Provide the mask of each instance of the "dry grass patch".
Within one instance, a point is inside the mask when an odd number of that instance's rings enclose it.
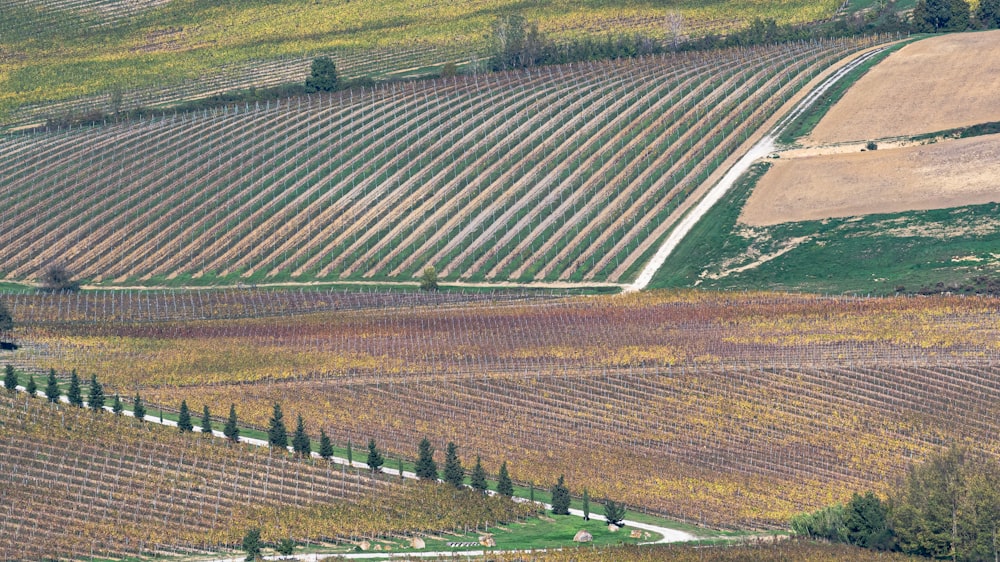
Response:
[[[766,226],[789,222],[919,210],[942,209],[1000,201],[1000,134],[918,146],[913,146],[890,150],[814,156],[778,160],[759,182],[741,213],[740,222],[752,226]]]
[[[835,104],[806,140],[816,144],[920,134],[1000,120],[1000,30],[980,33],[954,34],[930,38],[907,46],[874,67]]]

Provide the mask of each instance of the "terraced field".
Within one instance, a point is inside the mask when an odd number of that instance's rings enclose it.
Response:
[[[956,440],[999,455],[997,299],[973,297],[868,299],[756,294],[647,293],[621,296],[509,302],[491,301],[448,307],[440,294],[343,310],[257,318],[234,317],[219,301],[237,302],[236,293],[203,301],[200,293],[163,293],[130,312],[120,307],[105,321],[100,294],[61,297],[26,295],[15,302],[14,314],[31,309],[37,323],[18,332],[21,348],[7,357],[26,370],[95,373],[109,389],[142,394],[150,403],[175,408],[183,398],[196,411],[239,403],[241,419],[262,428],[279,401],[290,418],[302,414],[314,432],[323,427],[340,446],[374,436],[390,455],[411,457],[414,444],[426,435],[436,443],[459,442],[466,467],[480,454],[490,474],[505,460],[516,480],[546,487],[562,472],[575,494],[587,488],[593,497],[618,497],[637,510],[651,510],[689,521],[741,528],[784,525],[793,513],[848,499],[854,491],[882,490],[910,464]],[[150,320],[150,301],[166,315],[163,321]],[[324,293],[306,294],[301,303],[323,301]]]
[[[68,131],[7,136],[0,139],[1,274],[8,279],[33,279],[56,258],[81,276],[103,282],[161,282],[173,280],[410,280],[429,264],[450,280],[630,281],[672,225],[676,208],[809,79],[835,62],[874,43],[875,39],[805,43],[545,68],[522,73],[471,76],[296,99]]]

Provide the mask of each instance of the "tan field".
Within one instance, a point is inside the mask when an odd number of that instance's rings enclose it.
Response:
[[[1000,120],[1000,30],[988,32],[953,34],[923,40],[907,46],[874,67],[851,88],[820,122],[806,141],[813,145],[837,142],[915,135]]]
[[[777,160],[772,169],[761,178],[741,213],[740,222],[752,226],[765,226],[788,222],[857,216],[870,214],[946,208],[1000,201],[1000,134],[887,150],[809,156]]]

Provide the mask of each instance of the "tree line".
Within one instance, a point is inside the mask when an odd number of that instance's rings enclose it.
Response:
[[[900,551],[905,554],[958,561],[995,561],[1000,559],[1000,463],[994,458],[955,446],[946,452],[932,457],[920,465],[912,467],[904,478],[896,484],[884,500],[871,493],[855,494],[847,504],[829,506],[815,512],[798,515],[791,520],[791,527],[799,535],[854,545],[875,550]]]

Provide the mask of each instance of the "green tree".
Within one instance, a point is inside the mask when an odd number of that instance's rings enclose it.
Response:
[[[368,454],[366,463],[373,473],[381,472],[381,468],[384,462],[384,457],[378,450],[374,438],[370,438],[368,444]]]
[[[321,429],[319,447],[319,454],[324,460],[329,460],[334,456],[334,451],[332,443],[329,437],[325,432],[325,430]]]
[[[564,484],[564,475],[560,475],[556,483],[551,490],[551,497],[552,513],[558,515],[569,515],[570,496],[569,491]]]
[[[427,266],[423,271],[420,278],[420,286],[421,290],[430,292],[439,290],[438,277],[435,268],[432,266]]]
[[[420,442],[418,448],[418,460],[415,466],[415,471],[416,475],[420,480],[431,481],[436,481],[438,477],[437,470],[437,466],[433,458],[433,454],[434,450],[429,441],[425,436]]]
[[[119,394],[115,393],[112,405],[112,410],[115,415],[122,415],[124,408],[120,398]]]
[[[92,375],[89,388],[88,405],[90,409],[97,411],[102,410],[105,404],[105,397],[103,388],[97,380],[96,375]]]
[[[49,292],[74,292],[79,291],[80,287],[79,283],[73,279],[74,275],[64,264],[53,264],[48,267],[43,274],[40,280],[42,289]]]
[[[47,399],[51,402],[55,403],[59,401],[61,394],[56,376],[56,373],[54,369],[50,369],[45,392]]]
[[[481,460],[479,455],[477,455],[475,464],[471,474],[470,482],[473,489],[485,494],[488,488],[486,477],[486,474],[481,464]]]
[[[346,450],[346,455],[348,466],[353,466],[353,461],[352,444],[350,439],[348,439]]]
[[[299,456],[305,458],[311,454],[311,441],[306,432],[303,418],[301,414],[298,414],[296,429],[293,434],[292,445],[294,453]]]
[[[970,23],[969,4],[964,0],[918,0],[913,12],[913,21],[916,31],[932,33],[951,31],[961,31],[967,29]]]
[[[8,364],[5,367],[4,388],[11,392],[15,391],[18,383],[18,380],[14,369],[12,365]]]
[[[457,488],[461,488],[464,483],[465,474],[457,453],[457,446],[452,442],[448,442],[446,450],[446,456],[444,470],[444,481],[451,484]]]
[[[29,375],[29,380],[26,386],[26,391],[29,395],[33,397],[37,395],[38,387],[33,375]]]
[[[179,412],[177,425],[179,432],[189,432],[193,431],[193,425],[191,419],[190,412],[185,400],[182,400]]]
[[[247,554],[245,560],[248,562],[252,562],[260,558],[261,552],[261,546],[260,530],[255,528],[253,529],[249,529],[245,535],[242,542],[242,548]]]
[[[616,525],[620,527],[623,526],[626,510],[626,506],[615,502],[609,499],[604,502],[604,514],[608,523]]]
[[[397,460],[397,467],[398,475],[400,480],[403,480],[404,476],[403,460],[399,457]]]
[[[137,392],[133,399],[133,414],[135,418],[140,421],[144,421],[146,414],[146,409],[141,398]]]
[[[811,513],[804,513],[793,516],[790,523],[792,530],[798,535],[814,539],[824,539],[833,542],[848,543],[848,531],[844,523],[845,508],[842,504],[832,505]]]
[[[79,407],[83,407],[83,402],[80,385],[79,378],[74,369],[71,373],[70,385],[67,393],[67,397],[70,404]]]
[[[583,518],[586,522],[590,520],[590,509],[589,494],[588,490],[584,487],[582,498],[582,504]]]
[[[234,404],[231,405],[226,425],[224,427],[223,433],[228,440],[234,443],[238,442],[240,431],[238,426],[238,422]]]
[[[498,475],[497,492],[500,495],[508,498],[513,496],[513,484],[508,473],[507,464],[505,460],[501,465]]]
[[[987,29],[993,29],[1000,28],[1000,0],[980,0],[976,12],[976,18],[980,25]]]
[[[289,538],[281,539],[275,549],[280,555],[287,556],[293,554],[294,548],[294,541]]]
[[[888,523],[888,510],[886,505],[870,491],[864,495],[855,494],[845,508],[843,522],[846,529],[848,542],[860,547],[879,550],[892,550],[892,535]]]
[[[205,434],[212,434],[212,423],[210,415],[209,407],[205,404],[203,407],[203,413],[201,421],[201,432]]]
[[[268,439],[270,447],[277,447],[283,449],[287,449],[288,443],[287,431],[283,421],[283,414],[279,404],[275,403],[272,417],[269,422]]]
[[[322,91],[333,91],[337,89],[339,82],[335,63],[328,57],[322,56],[317,58],[312,62],[310,75],[306,80],[305,84],[307,91],[311,92]]]

